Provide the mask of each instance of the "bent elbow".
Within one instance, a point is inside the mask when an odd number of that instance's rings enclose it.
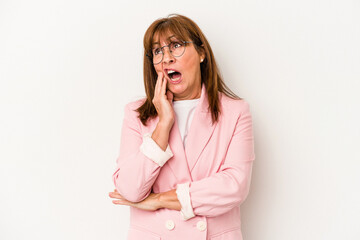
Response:
[[[237,190],[237,201],[236,201],[239,205],[243,203],[246,199],[249,193],[250,186],[250,182],[251,181],[247,180],[238,185]]]
[[[122,197],[131,202],[140,202],[144,200],[148,195],[149,194],[140,194],[140,191],[136,189],[133,189],[120,186],[117,186],[116,188]]]
[[[140,202],[142,201],[149,195],[150,191],[148,192],[143,192],[139,187],[132,185],[127,181],[122,180],[119,176],[118,171],[116,171],[113,176],[113,181],[116,189],[121,196],[127,200],[131,202]]]
[[[243,203],[248,195],[250,186],[249,187],[250,183],[249,178],[245,177],[236,177],[233,175],[229,174],[229,180],[227,185],[228,187],[223,197],[223,198],[227,199],[224,201],[227,202],[224,206],[231,208],[239,205]]]

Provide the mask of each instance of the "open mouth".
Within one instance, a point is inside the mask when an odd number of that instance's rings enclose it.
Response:
[[[180,79],[181,77],[181,73],[174,70],[167,70],[167,74],[172,81],[176,81]]]

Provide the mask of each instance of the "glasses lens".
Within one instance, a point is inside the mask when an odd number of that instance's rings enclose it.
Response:
[[[184,43],[180,42],[172,42],[169,47],[170,47],[171,52],[174,57],[178,57],[182,55],[184,52],[185,48]]]
[[[162,60],[163,56],[162,49],[160,48],[155,48],[155,50],[154,48],[152,52],[153,58],[153,63],[156,64],[160,63]]]
[[[185,50],[185,43],[176,41],[177,42],[172,42],[168,45],[170,52],[174,57],[178,57],[182,56]],[[162,48],[158,47],[159,48],[154,48],[152,51],[153,60],[153,64],[157,64],[161,62],[163,59],[164,51]]]

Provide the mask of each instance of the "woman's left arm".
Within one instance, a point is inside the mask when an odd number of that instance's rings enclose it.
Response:
[[[206,178],[186,184],[177,184],[177,190],[184,195],[189,194],[191,205],[194,215],[200,215],[210,217],[217,216],[223,214],[242,203],[247,197],[249,190],[252,168],[253,160],[255,159],[253,131],[252,126],[252,118],[249,105],[245,100],[241,106],[242,110],[238,117],[231,141],[228,147],[227,153],[223,164],[218,172]],[[179,200],[184,197],[179,195]],[[182,206],[185,208],[190,206]]]
[[[181,211],[186,213],[184,218],[187,219],[195,215],[200,215],[210,217],[220,215],[230,210],[244,201],[249,191],[250,180],[253,160],[255,159],[253,134],[252,125],[252,118],[250,112],[248,103],[244,101],[243,110],[238,118],[236,125],[227,153],[224,163],[221,167],[220,171],[213,175],[203,179],[185,184],[178,184],[176,189],[161,193],[154,193],[142,202],[132,206],[141,208],[150,205],[154,207],[153,211],[160,208],[167,208]],[[129,203],[119,202],[115,204],[132,205]],[[190,202],[185,200],[190,198]]]

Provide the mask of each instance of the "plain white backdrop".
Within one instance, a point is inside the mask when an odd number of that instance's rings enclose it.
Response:
[[[250,194],[242,207],[243,234],[245,240],[351,240],[359,238],[360,194],[360,115],[359,111],[360,95],[360,5],[358,0],[246,1],[157,1],[73,0],[51,1],[0,0],[0,195],[0,240],[36,239],[105,240],[125,239],[129,223],[128,207],[113,205],[107,193],[115,189],[111,179],[119,149],[123,110],[126,103],[144,96],[142,73],[142,38],[147,27],[156,19],[172,13],[180,13],[193,19],[201,28],[211,44],[225,81],[232,90],[250,103],[254,126],[256,159],[254,164]]]

